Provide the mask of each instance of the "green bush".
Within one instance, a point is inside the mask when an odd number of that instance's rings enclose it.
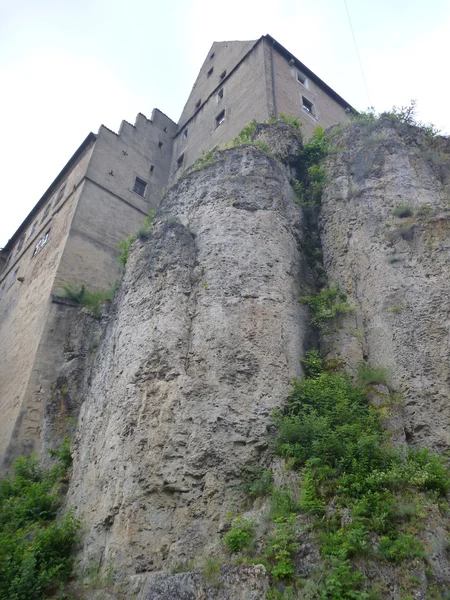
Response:
[[[54,455],[60,463],[50,470],[45,470],[40,467],[36,457],[21,458],[16,461],[11,472],[0,483],[0,597],[10,600],[39,600],[47,596],[49,592],[60,587],[71,577],[72,569],[71,551],[76,540],[79,523],[70,511],[60,520],[56,522],[56,514],[61,502],[58,493],[58,481],[68,468],[69,463],[67,442]]]
[[[244,481],[243,487],[245,492],[252,498],[261,497],[268,495],[272,492],[273,486],[273,474],[271,470],[268,470],[258,466],[248,466],[244,467],[242,476]]]
[[[389,562],[400,563],[407,559],[414,558],[424,558],[424,552],[423,545],[421,541],[409,535],[399,534],[394,539],[385,536],[381,537],[378,547],[379,552],[382,557]]]
[[[295,516],[287,518],[279,518],[275,519],[276,526],[272,535],[269,540],[265,550],[265,555],[271,566],[271,575],[277,579],[287,581],[293,578],[295,572],[293,560],[293,554],[297,546],[295,539]]]
[[[253,523],[250,521],[241,517],[237,517],[233,521],[230,529],[224,537],[224,542],[228,550],[232,553],[240,552],[249,547],[253,539],[254,534],[253,529]]]
[[[354,309],[348,304],[346,295],[336,287],[329,287],[321,290],[313,295],[300,297],[300,302],[309,306],[312,314],[311,323],[317,327],[323,327],[326,322],[337,317],[338,315],[350,312]]]
[[[100,318],[101,314],[100,305],[101,303],[109,300],[113,300],[117,289],[117,285],[113,284],[106,290],[90,290],[82,283],[71,283],[63,286],[61,291],[56,295],[61,298],[66,298],[87,308],[92,315],[96,318]]]

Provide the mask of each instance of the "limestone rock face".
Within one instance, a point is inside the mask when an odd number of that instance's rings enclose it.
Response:
[[[283,404],[292,378],[300,375],[300,361],[309,337],[308,314],[297,298],[308,289],[308,273],[298,249],[302,225],[301,211],[282,165],[256,148],[246,147],[219,152],[211,165],[187,175],[164,197],[150,238],[135,242],[110,322],[99,349],[91,384],[82,407],[74,447],[74,467],[68,502],[83,518],[86,532],[82,557],[85,564],[107,565],[111,561],[125,576],[170,570],[195,558],[199,561],[218,552],[227,513],[242,510],[241,467],[269,461],[268,440],[272,409]],[[177,596],[171,582],[161,580],[158,584],[167,594],[138,596],[144,598],[203,598],[190,577],[183,578],[186,594]],[[250,576],[257,581],[237,596],[231,586],[228,598],[259,599],[268,581]]]
[[[366,358],[371,365],[384,367],[388,371],[390,387],[401,391],[404,399],[404,425],[406,441],[444,450],[450,447],[450,313],[449,306],[450,228],[449,211],[450,189],[450,166],[443,156],[416,130],[383,118],[377,125],[357,124],[335,134],[333,142],[337,150],[326,160],[327,182],[322,204],[321,230],[325,267],[330,281],[337,283],[346,294],[356,311],[342,320],[343,330],[325,332],[324,346],[329,358],[342,358],[349,369],[354,371],[360,361]]]

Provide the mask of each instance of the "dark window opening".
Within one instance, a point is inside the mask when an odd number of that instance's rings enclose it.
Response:
[[[8,289],[13,285],[16,280],[18,272],[18,267],[12,274],[12,275],[8,283]]]
[[[221,88],[218,93],[218,98],[221,99],[223,98],[224,91],[223,88]]]
[[[189,137],[188,136],[188,128],[186,128],[183,132],[184,139],[185,138]]]
[[[154,165],[150,165],[150,172],[154,172]]]
[[[158,143],[158,147],[160,148],[164,145],[163,144],[160,140]]]
[[[58,193],[55,203],[55,206],[63,197],[66,186],[66,182],[61,188]]]
[[[143,197],[145,196],[146,186],[147,188],[147,183],[143,180],[138,177],[136,177],[134,185],[133,191]]]
[[[184,158],[184,153],[183,153],[178,157],[177,162],[177,170],[179,169],[183,166]]]
[[[28,238],[29,237],[31,237],[36,229],[37,225],[38,222],[36,221],[32,226],[30,230]]]
[[[24,234],[20,237],[17,248],[17,252],[19,252],[22,248],[25,240],[25,236]]]
[[[33,257],[35,257],[47,243],[48,242],[49,234],[49,230],[38,242],[33,253]]]
[[[41,220],[41,223],[45,220],[49,213],[51,208],[51,201],[46,207]]]
[[[196,102],[195,107],[197,109],[200,107],[201,103],[201,99],[200,99]]]
[[[315,115],[315,111],[313,103],[304,97],[302,95],[302,102],[304,110],[305,110],[314,116]]]
[[[224,109],[217,115],[215,120],[216,122],[216,128],[220,126],[225,120],[225,109]]]
[[[302,74],[303,73],[297,71],[297,79],[301,84],[305,85],[307,80],[306,76]]]
[[[220,75],[220,80],[222,81],[225,77],[227,72],[225,69]]]
[[[208,79],[212,74],[214,69],[213,68],[213,67],[208,71],[207,75]]]
[[[164,127],[163,131],[166,132],[167,132],[167,127]]]
[[[214,58],[215,54],[214,51],[210,56],[210,60],[212,60]]]

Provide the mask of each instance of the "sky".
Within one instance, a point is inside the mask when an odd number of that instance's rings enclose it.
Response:
[[[150,118],[153,108],[158,108],[177,122],[202,63],[213,41],[258,39],[263,34],[269,33],[359,111],[372,106],[379,111],[410,104],[411,99],[417,100],[419,120],[433,123],[446,134],[450,134],[449,81],[446,72],[450,34],[450,2],[446,0],[346,0],[364,72],[363,78],[343,0],[228,0],[219,4],[206,0],[21,0],[0,0],[0,109],[2,117],[2,143],[0,147],[0,248],[4,246],[90,131],[96,132],[102,123],[116,132],[123,118],[133,124],[138,111]]]

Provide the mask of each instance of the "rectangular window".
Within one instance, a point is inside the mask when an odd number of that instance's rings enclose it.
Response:
[[[158,147],[160,148],[164,145],[163,144],[160,140],[158,143]]]
[[[224,92],[223,88],[221,88],[218,93],[217,95],[218,97],[218,101],[222,99],[223,97]]]
[[[138,177],[136,177],[134,185],[133,191],[143,197],[145,196],[146,188],[148,183]]]
[[[41,221],[41,223],[46,219],[50,211],[51,206],[51,202],[49,202],[46,207],[43,214]]]
[[[35,230],[37,225],[37,220],[32,226],[30,229],[28,236],[30,238],[33,234]]]
[[[65,191],[66,185],[66,183],[64,183],[64,184],[59,191],[55,202],[55,205],[59,203],[59,202],[63,197]]]
[[[210,56],[210,60],[212,60],[214,58],[215,54],[214,51]]]
[[[12,275],[8,283],[8,289],[13,285],[16,280],[18,272],[18,267],[12,274]]]
[[[225,120],[225,109],[224,109],[217,115],[215,120],[216,124],[216,128],[220,126]]]
[[[195,109],[198,109],[200,107],[201,103],[201,99],[199,99],[196,103],[195,105]]]
[[[154,165],[152,165],[154,164],[150,165],[150,172],[153,173],[154,171]]]
[[[35,257],[47,243],[48,242],[49,234],[49,230],[38,242],[33,253],[33,257]]]
[[[183,153],[178,157],[177,162],[177,168],[176,170],[180,169],[183,165],[184,161],[184,153]]]
[[[313,104],[313,103],[303,96],[302,97],[302,105],[304,110],[305,110],[314,116],[315,116],[315,108]]]
[[[188,128],[186,128],[183,132],[184,139],[185,138],[189,137],[188,136]]]
[[[17,252],[18,252],[22,249],[25,239],[25,234],[24,234],[20,237],[17,248]]]
[[[213,67],[208,71],[207,76],[208,78],[212,75],[213,71]]]
[[[297,81],[306,86],[307,82],[307,80],[306,76],[301,73],[302,72],[297,71]]]
[[[225,77],[227,72],[225,69],[220,75],[220,81],[222,81]]]

